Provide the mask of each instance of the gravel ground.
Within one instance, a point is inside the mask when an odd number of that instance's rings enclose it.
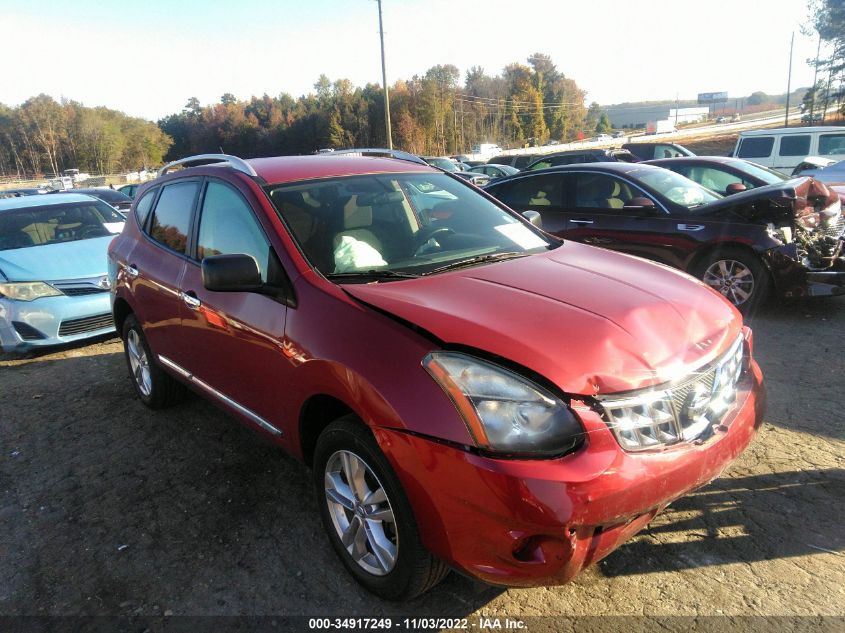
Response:
[[[819,616],[845,616],[845,419],[845,345],[840,328],[845,319],[844,297],[772,308],[754,319],[756,354],[766,377],[770,402],[766,422],[753,445],[719,480],[673,505],[637,537],[566,586],[526,590],[506,590],[483,585],[454,574],[427,595],[403,606],[379,601],[359,588],[341,568],[322,532],[307,470],[198,397],[159,414],[146,410],[131,392],[120,343],[115,339],[31,358],[0,358],[0,631],[13,630],[21,619],[3,620],[1,616],[38,615],[159,616],[229,616],[292,615],[361,617],[448,616],[477,620],[492,615],[525,618],[530,630],[540,630],[566,616],[645,616],[645,628],[667,627],[668,616],[688,616],[702,631],[708,616],[813,616],[787,620],[792,630],[818,630]],[[845,630],[845,620],[837,619],[829,630]]]

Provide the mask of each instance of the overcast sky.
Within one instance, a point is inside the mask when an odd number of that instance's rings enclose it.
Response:
[[[0,0],[0,57],[3,61],[0,103],[14,106],[39,93],[76,100],[87,106],[104,106],[153,120],[178,111],[195,95],[203,105],[215,102],[227,91],[244,100],[253,95],[289,93],[295,97],[311,92],[321,72],[333,80],[347,77],[355,86],[381,82],[376,0],[140,0],[135,2],[84,0]],[[537,51],[551,56],[558,69],[588,92],[587,99],[604,104],[652,99],[694,99],[699,92],[727,91],[732,99],[758,90],[778,94],[786,91],[791,32],[795,32],[792,87],[812,85],[813,70],[805,61],[815,56],[817,40],[800,34],[808,13],[806,0],[569,0],[518,2],[511,0],[383,0],[388,83],[422,74],[436,64],[454,64],[463,73],[476,64],[494,76],[508,63],[521,62]]]

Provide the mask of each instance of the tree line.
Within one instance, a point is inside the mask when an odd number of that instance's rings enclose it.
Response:
[[[161,164],[173,141],[155,123],[103,107],[86,107],[74,101],[58,102],[48,95],[40,94],[13,108],[0,104],[0,175],[22,178],[37,178],[58,174],[65,169],[76,168],[87,172],[103,174],[130,171]]]
[[[453,65],[438,65],[410,79],[397,81],[389,91],[393,146],[418,154],[453,154],[469,152],[476,143],[493,142],[512,147],[543,143],[551,138],[566,142],[610,127],[598,104],[585,105],[585,92],[556,68],[549,56],[538,53],[528,58],[527,64],[513,63],[505,67],[500,75],[490,76],[480,67],[472,67],[461,81],[460,71]],[[182,111],[159,120],[159,127],[173,140],[167,159],[198,153],[220,151],[245,157],[311,153],[321,148],[378,147],[387,146],[383,89],[375,83],[356,88],[346,78],[333,81],[322,74],[314,85],[314,92],[296,99],[286,93],[276,97],[265,95],[242,102],[227,92],[217,104],[202,106],[196,98],[191,98]]]

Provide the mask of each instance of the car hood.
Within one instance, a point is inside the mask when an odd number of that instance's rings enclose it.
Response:
[[[105,274],[107,270],[107,248],[114,235],[62,243],[50,244],[0,251],[0,272],[8,281],[53,281],[91,277]]]
[[[742,326],[740,314],[725,300],[699,282],[673,269],[629,256],[568,241],[560,247],[547,253],[398,282],[343,285],[345,291],[360,301],[428,331],[447,346],[474,348],[521,365],[543,376],[570,394],[592,395],[637,389],[681,378],[716,357],[734,341]]]
[[[814,207],[816,201],[821,200],[821,208],[828,210],[840,200],[839,192],[812,178],[802,176],[779,183],[756,188],[729,196],[694,209],[693,212],[702,216],[712,216],[728,212],[739,206],[754,210],[750,219],[762,222],[775,221],[786,218],[794,218],[800,225],[809,226],[817,224],[821,219]]]

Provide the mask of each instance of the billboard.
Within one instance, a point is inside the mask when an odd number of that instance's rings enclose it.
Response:
[[[710,92],[706,93],[698,93],[698,104],[708,104],[727,101],[728,97],[728,92]]]

